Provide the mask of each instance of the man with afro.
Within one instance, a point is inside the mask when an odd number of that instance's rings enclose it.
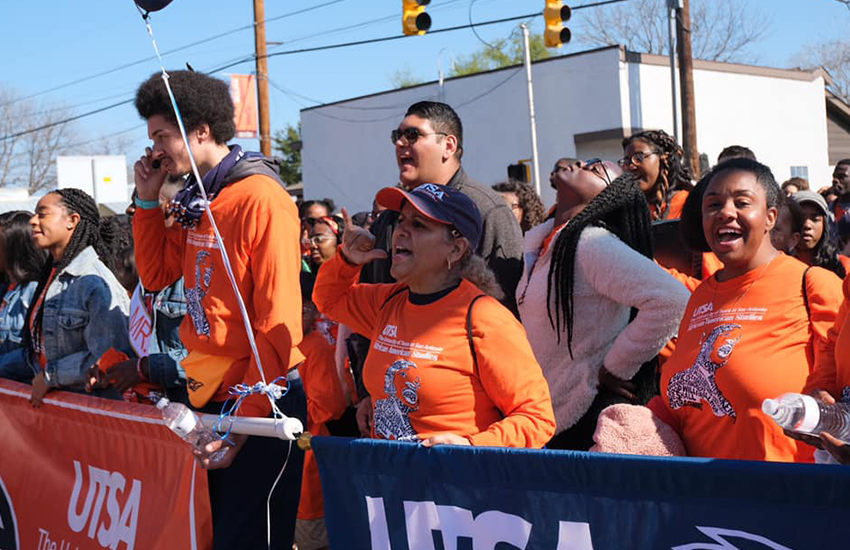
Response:
[[[306,421],[306,400],[294,367],[304,359],[296,347],[302,338],[300,286],[300,223],[296,207],[279,180],[279,161],[228,144],[235,134],[234,109],[227,83],[194,71],[170,71],[168,80],[175,96],[202,181],[197,181],[162,76],[156,73],[140,86],[134,103],[140,116],[145,119],[152,144],[135,164],[136,206],[134,229],[138,273],[145,288],[157,291],[184,277],[188,312],[180,327],[180,337],[189,353],[184,360],[190,404],[196,410],[218,414],[232,386],[238,384],[255,385],[261,378],[213,229],[204,212],[208,206],[216,220],[238,287],[248,309],[266,382],[285,376],[289,390],[277,403],[284,413]],[[195,457],[208,472],[215,549],[266,548],[266,498],[288,452],[288,465],[271,499],[271,548],[291,548],[300,488],[303,452],[281,440],[231,434],[229,439],[212,442]],[[187,176],[186,186],[172,200],[169,208],[178,223],[167,229],[157,199],[165,177]],[[244,400],[238,415],[267,417],[272,409],[265,395],[254,395]],[[212,454],[225,447],[224,457],[214,461]],[[202,186],[210,203],[201,197]]]

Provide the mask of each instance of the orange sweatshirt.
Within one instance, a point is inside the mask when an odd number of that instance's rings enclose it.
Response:
[[[336,371],[335,352],[335,341],[339,326],[324,319],[320,319],[316,324],[316,328],[305,336],[298,347],[305,356],[305,362],[298,368],[307,397],[308,411],[308,429],[312,435],[330,435],[325,422],[339,418],[345,412],[347,405]],[[323,498],[318,466],[312,451],[308,449],[305,453],[301,491],[298,512],[298,519],[310,520],[324,517]]]
[[[262,379],[253,358],[237,301],[206,215],[193,230],[176,226],[166,230],[161,209],[137,209],[134,222],[135,252],[140,278],[146,289],[162,289],[183,276],[189,310],[180,328],[180,337],[190,354],[183,362],[191,402],[198,408],[210,400],[223,402],[231,385],[242,383],[252,385]],[[225,187],[211,205],[252,323],[267,382],[271,383],[304,358],[296,347],[302,337],[300,286],[300,223],[296,206],[278,182],[264,175],[252,175]],[[254,395],[244,401],[239,414],[247,416],[267,416],[271,410],[266,396]]]
[[[817,358],[817,362],[814,370],[807,381],[804,393],[819,389],[828,391],[838,401],[850,402],[850,274],[843,281],[843,290],[844,298],[842,302],[834,326],[829,330],[826,343]]]
[[[473,307],[473,340],[479,366],[475,369],[467,331],[467,315],[472,300],[483,293],[468,281],[435,302],[418,306],[409,300],[409,289],[403,284],[356,284],[360,269],[350,265],[338,254],[323,265],[314,288],[314,301],[322,313],[371,338],[372,345],[364,367],[364,381],[374,403],[373,437],[417,441],[446,431],[465,437],[475,446],[542,447],[554,435],[555,421],[548,386],[529,344],[523,328],[511,313],[492,297],[480,298]]]
[[[791,461],[812,461],[812,448],[786,437],[776,423],[761,413],[762,400],[802,389],[809,372],[808,348],[811,340],[821,347],[834,320],[840,299],[840,282],[831,272],[818,268],[811,269],[806,276],[811,317],[807,314],[802,293],[803,276],[806,266],[797,260],[780,254],[769,265],[728,281],[718,282],[714,276],[698,287],[691,297],[680,327],[676,351],[662,369],[661,392],[664,402],[676,418],[682,439],[690,456],[756,460]]]

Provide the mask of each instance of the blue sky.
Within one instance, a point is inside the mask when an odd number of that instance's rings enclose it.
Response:
[[[64,105],[63,113],[78,114],[131,98],[137,85],[158,68],[148,34],[132,0],[6,0],[0,8],[0,46],[5,53],[0,74],[0,87],[10,87],[20,95],[40,94],[33,100],[44,102],[42,110],[54,105]],[[438,57],[446,69],[452,56],[459,57],[479,49],[483,45],[469,29],[449,33],[412,37],[398,41],[319,52],[274,57],[269,60],[271,87],[271,130],[297,123],[300,108],[390,89],[392,73],[404,68],[427,80],[437,79]],[[267,23],[267,41],[283,43],[268,47],[274,52],[399,34],[401,0],[342,0],[332,5]],[[798,52],[808,44],[839,36],[850,21],[850,10],[836,0],[749,0],[750,4],[772,18],[771,33],[753,49],[759,64],[780,67],[792,65]],[[174,0],[170,6],[152,15],[152,24],[160,49],[165,52],[253,23],[252,0]],[[133,129],[120,135],[125,141],[121,151],[134,159],[147,143],[146,132],[131,103],[78,121],[78,142],[100,143],[100,137]],[[187,62],[202,72],[253,53],[253,32],[248,28],[165,56],[166,68],[183,68]],[[477,22],[542,11],[544,0],[476,0],[472,6],[472,19]],[[427,9],[433,20],[432,30],[469,23],[471,0],[433,0]],[[266,15],[268,19],[330,2],[326,0],[266,0]],[[487,41],[510,35],[517,22],[479,28],[477,33]],[[255,69],[251,61],[217,74],[248,73]],[[136,62],[140,63],[73,85],[64,84]],[[575,36],[581,32],[582,11],[576,11],[570,24]],[[542,30],[542,16],[531,20],[532,30]],[[574,43],[562,49],[566,53],[587,48]],[[244,145],[256,150],[257,140],[245,140]]]

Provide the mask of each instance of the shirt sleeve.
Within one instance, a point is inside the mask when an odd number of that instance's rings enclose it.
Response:
[[[608,231],[600,228],[589,228],[583,233],[578,245],[576,261],[576,268],[581,269],[592,287],[600,294],[619,304],[638,309],[638,314],[617,337],[604,359],[604,366],[619,379],[627,380],[635,375],[643,363],[651,359],[658,353],[676,332],[690,296],[688,289],[653,261],[634,250]]]
[[[360,267],[349,264],[342,256],[340,251],[321,266],[314,286],[313,300],[318,309],[330,319],[349,326],[355,332],[369,337],[373,335],[380,310],[386,300],[395,292],[404,287],[400,284],[358,284]]]
[[[164,215],[160,209],[147,209],[137,208],[133,221],[134,251],[138,273],[144,287],[149,290],[160,290],[172,284],[182,276],[182,259],[185,240],[185,231],[178,224],[166,229]]]
[[[45,367],[49,380],[49,386],[56,387],[84,385],[87,379],[87,371],[110,347],[123,352],[131,352],[128,333],[128,316],[116,301],[107,283],[101,279],[102,284],[95,285],[86,300],[85,306],[89,317],[83,332],[86,349],[50,360]]]
[[[477,301],[473,307],[473,339],[478,365],[478,376],[487,395],[504,415],[504,419],[494,423],[487,430],[467,437],[472,444],[478,446],[496,446],[542,448],[554,435],[556,424],[548,384],[527,340],[524,329],[508,310],[491,298],[484,298]]]
[[[252,237],[250,244],[250,270],[252,277],[253,291],[245,297],[250,296],[249,310],[254,329],[256,343],[266,380],[269,384],[278,377],[285,376],[293,365],[292,360],[295,356],[299,362],[302,356],[296,347],[302,338],[302,309],[300,286],[300,225],[294,205],[289,208],[278,205],[276,194],[270,193],[265,199],[257,202],[255,208],[247,208],[239,222],[245,228],[244,233]],[[250,416],[268,416],[272,407],[265,395],[252,395],[244,400],[239,414]],[[262,379],[256,359],[252,353],[249,366],[240,382],[250,386]]]
[[[836,298],[834,285],[838,279],[830,272],[817,268],[813,268],[808,271],[806,280],[815,359],[815,365],[807,380],[803,391],[807,393],[817,389],[827,390],[834,398],[838,393],[836,373],[835,347],[838,336],[850,316],[850,277],[845,279],[843,287],[843,301],[840,293]]]

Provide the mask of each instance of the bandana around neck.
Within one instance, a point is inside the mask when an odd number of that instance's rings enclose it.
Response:
[[[169,212],[175,216],[175,220],[185,228],[195,227],[200,221],[205,211],[207,205],[201,194],[200,187],[194,175],[190,175],[184,188],[174,196],[169,206]],[[213,201],[217,195],[225,186],[225,180],[235,165],[243,158],[244,154],[239,145],[233,145],[230,151],[219,163],[202,178],[202,184],[209,202]]]

